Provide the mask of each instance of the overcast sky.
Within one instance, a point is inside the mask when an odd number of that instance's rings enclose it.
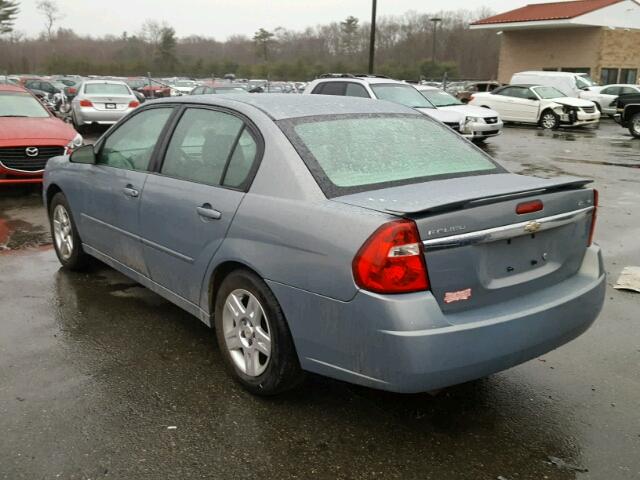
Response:
[[[260,27],[271,29],[281,26],[290,29],[300,29],[322,23],[341,20],[350,15],[356,16],[363,21],[370,17],[371,0],[56,0],[65,17],[59,21],[59,25],[72,29],[80,34],[102,35],[107,34],[119,35],[124,31],[136,33],[145,19],[164,20],[175,28],[179,37],[193,34],[209,36],[222,40],[233,34],[251,35]],[[475,10],[485,5],[498,12],[516,8],[532,2],[525,0],[378,0],[378,15],[396,15],[411,10],[427,13],[445,10],[470,9]],[[36,8],[37,0],[21,0],[21,11],[15,25],[15,29],[32,36],[43,30],[43,18]]]

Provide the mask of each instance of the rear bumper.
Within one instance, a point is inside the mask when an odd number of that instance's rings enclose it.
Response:
[[[102,111],[91,108],[77,108],[74,112],[75,119],[78,125],[92,124],[94,123],[108,125],[114,124],[133,109],[129,108],[125,110]]]
[[[272,282],[268,282],[281,304],[290,325],[302,367],[307,370],[345,381],[396,392],[411,393],[433,390],[479,378],[511,367],[541,355],[566,343],[583,333],[596,319],[604,303],[605,277],[599,247],[593,246],[588,249],[579,272],[561,284],[495,305],[455,314],[444,315],[429,292],[395,296],[386,296],[360,291],[351,302],[340,302]]]

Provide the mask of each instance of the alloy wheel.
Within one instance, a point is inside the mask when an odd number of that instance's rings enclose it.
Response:
[[[73,252],[74,244],[72,226],[70,217],[66,209],[63,205],[60,204],[55,206],[53,214],[53,231],[56,248],[63,260],[67,260],[72,256]]]
[[[557,120],[554,114],[551,113],[547,113],[543,115],[542,120],[542,124],[543,128],[548,129],[552,129],[556,126]]]
[[[271,333],[268,319],[262,306],[256,296],[244,289],[236,289],[229,294],[225,302],[222,318],[223,332],[226,346],[235,365],[241,372],[250,377],[259,377],[266,369],[272,354]]]

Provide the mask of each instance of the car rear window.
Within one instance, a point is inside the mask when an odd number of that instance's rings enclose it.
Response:
[[[90,84],[86,84],[84,90],[85,94],[110,95],[131,95],[127,86],[122,84],[106,83],[92,83]]]
[[[478,148],[472,145],[444,126],[421,115],[385,115],[352,115],[322,116],[289,120],[279,122],[281,128],[290,139],[325,193],[329,197],[399,185],[418,183],[436,179],[501,172],[505,171]]]

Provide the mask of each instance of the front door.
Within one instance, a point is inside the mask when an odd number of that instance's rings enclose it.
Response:
[[[160,135],[173,110],[172,106],[149,109],[136,114],[121,125],[109,135],[99,148],[95,165],[88,172],[89,187],[84,195],[84,203],[81,216],[83,241],[91,247],[142,274],[147,274],[142,251],[142,246],[139,235],[139,208],[148,174],[147,170],[154,153]]]
[[[206,269],[223,240],[244,194],[249,176],[257,155],[257,144],[254,136],[242,119],[229,113],[207,108],[192,107],[185,110],[172,136],[159,172],[148,176],[141,205],[141,227],[146,263],[152,280],[197,306]]]

